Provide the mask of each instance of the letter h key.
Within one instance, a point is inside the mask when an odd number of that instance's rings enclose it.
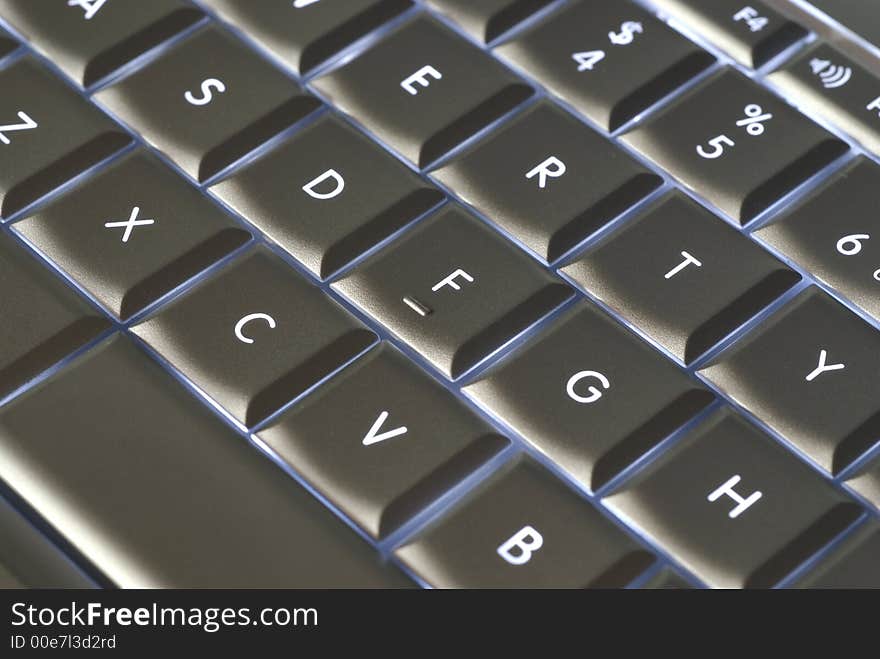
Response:
[[[738,517],[755,503],[762,497],[762,492],[756,491],[744,498],[732,489],[741,481],[740,475],[734,475],[708,495],[707,500],[713,503],[725,494],[738,504],[727,514],[732,520]]]

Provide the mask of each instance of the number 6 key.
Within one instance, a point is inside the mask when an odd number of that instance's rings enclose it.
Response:
[[[880,217],[876,212],[876,191],[880,185],[880,166],[861,156],[849,164],[805,199],[769,224],[755,232],[755,236],[786,255],[846,297],[876,319],[880,320]]]

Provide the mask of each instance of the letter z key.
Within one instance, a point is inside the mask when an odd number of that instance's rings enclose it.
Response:
[[[96,108],[87,102],[34,59],[26,56],[0,71],[0,144],[0,217],[7,218],[51,190],[114,153],[130,142],[130,137]]]

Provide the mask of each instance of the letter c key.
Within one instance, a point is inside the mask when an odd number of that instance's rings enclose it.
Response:
[[[261,313],[253,313],[242,317],[236,324],[234,330],[235,335],[238,340],[244,343],[250,344],[254,344],[254,339],[250,338],[243,333],[244,327],[249,323],[255,320],[264,320],[272,330],[276,327],[276,320],[267,314]]]

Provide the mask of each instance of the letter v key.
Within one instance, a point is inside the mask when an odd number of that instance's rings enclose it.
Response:
[[[409,430],[404,426],[399,427],[389,431],[381,433],[378,432],[390,414],[386,411],[382,411],[362,441],[363,445],[367,446],[381,442],[406,433]]]

